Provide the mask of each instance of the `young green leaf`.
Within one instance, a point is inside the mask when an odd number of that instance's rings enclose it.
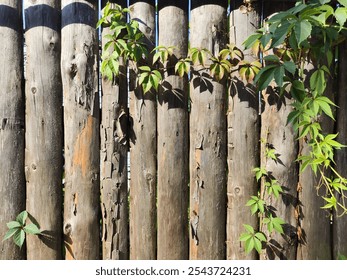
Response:
[[[295,33],[298,44],[300,46],[303,41],[307,39],[310,35],[312,30],[312,26],[310,22],[307,20],[301,20],[303,21],[298,21],[294,26],[294,33]]]
[[[24,230],[21,229],[21,230],[16,231],[16,232],[13,236],[14,243],[21,248],[24,243],[25,239],[25,234]]]
[[[11,221],[6,224],[9,229],[17,228],[21,228],[23,225],[17,221]]]
[[[3,239],[3,241],[4,241],[10,238],[15,234],[21,230],[20,228],[10,228],[6,233]]]
[[[16,217],[16,221],[20,223],[22,225],[24,225],[26,220],[28,216],[28,215],[27,211],[23,211]]]
[[[41,233],[40,229],[34,224],[32,223],[27,225],[23,228],[25,232],[26,233],[32,234],[36,235]]]

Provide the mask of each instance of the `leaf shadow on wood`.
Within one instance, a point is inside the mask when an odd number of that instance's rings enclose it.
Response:
[[[274,87],[268,86],[265,92],[265,94],[264,98],[270,107],[271,106],[276,106],[277,111],[279,111],[282,107],[283,106],[287,106],[288,99],[289,100],[291,100],[291,95],[286,91],[285,91],[281,93],[280,92],[278,87]],[[262,105],[262,112],[263,112],[265,108],[264,109]]]
[[[165,81],[164,80],[158,94],[158,101],[161,106],[165,103],[169,104],[168,105],[168,109],[174,109],[179,108],[183,109],[187,108],[186,99],[185,94],[183,90],[178,88],[173,88],[171,84],[169,82]]]
[[[57,240],[53,231],[43,230],[39,236],[38,236],[41,241],[48,247],[54,250],[55,250],[57,246]]]
[[[238,78],[233,78],[232,82],[230,85],[230,94],[233,99],[237,97],[238,97],[239,101],[242,102],[248,102],[248,106],[256,111],[260,110],[259,109],[259,98],[258,93],[256,90],[255,86],[249,83],[245,84],[243,81]],[[265,101],[261,100],[262,104],[263,103]],[[264,106],[263,104],[262,107]]]
[[[199,71],[195,71],[195,70],[190,73],[193,75],[192,82],[194,89],[200,88],[200,93],[202,93],[207,91],[210,92],[212,95],[214,87],[213,85],[211,76],[208,73],[204,72],[200,73]]]

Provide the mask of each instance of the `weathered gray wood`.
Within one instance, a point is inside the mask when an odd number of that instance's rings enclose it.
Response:
[[[227,175],[226,160],[226,85],[225,81],[217,82],[208,77],[206,71],[200,71],[201,76],[193,75],[191,85],[190,148],[190,231],[190,259],[225,259],[226,253],[226,179]],[[207,48],[216,56],[224,46],[226,41],[226,13],[227,1],[207,1],[192,1],[190,47]]]
[[[297,185],[298,187],[298,165],[295,161],[298,154],[298,150],[297,135],[290,124],[286,125],[288,115],[292,110],[291,104],[293,101],[285,95],[281,97],[274,89],[275,83],[273,87],[269,87],[263,93],[263,97],[265,106],[261,116],[261,120],[262,124],[261,129],[261,166],[267,170],[270,176],[267,179],[263,178],[261,182],[261,196],[273,212],[273,216],[276,216],[284,220],[286,224],[283,224],[284,234],[272,233],[270,236],[265,224],[259,229],[267,235],[269,243],[260,256],[261,259],[295,259],[298,242],[297,237],[297,217],[296,212],[298,208]],[[269,2],[265,7],[265,16],[269,16],[273,13],[281,10],[285,10],[291,7],[292,3],[283,1],[279,2]],[[277,200],[273,194],[269,195],[266,189],[265,181],[277,180],[278,184],[282,186],[283,192]],[[266,157],[266,151],[274,148],[277,160]]]
[[[21,1],[7,0],[0,0],[0,65],[0,105],[0,177],[0,203],[1,207],[0,222],[0,238],[3,238],[8,229],[6,223],[15,219],[18,214],[25,209],[25,187],[24,164],[24,109],[23,78],[22,26]],[[25,259],[25,248],[19,249],[11,239],[0,243],[0,259],[4,260]]]
[[[249,254],[245,254],[245,250],[242,244],[239,240],[240,235],[245,231],[243,224],[248,224],[256,228],[258,227],[258,217],[250,214],[250,209],[245,205],[252,195],[257,195],[258,189],[258,185],[254,176],[253,168],[259,166],[260,152],[259,140],[260,130],[260,118],[258,112],[259,108],[258,93],[252,85],[236,77],[237,82],[230,86],[229,106],[227,115],[228,127],[228,183],[227,196],[228,200],[227,217],[227,259],[255,259],[256,255],[254,251]],[[242,43],[254,32],[259,25],[259,7],[254,5],[254,10],[247,13],[242,12],[243,0],[233,2],[230,17],[230,43],[235,44],[238,48],[243,49]],[[247,50],[244,52],[246,61],[253,61],[257,59],[256,55]]]
[[[188,195],[189,167],[188,150],[189,146],[188,121],[188,84],[187,77],[181,78],[175,75],[173,69],[175,64],[179,58],[187,56],[188,38],[188,20],[187,15],[188,5],[188,1],[159,1],[159,45],[176,47],[174,52],[175,58],[168,62],[166,66],[170,71],[164,75],[163,87],[159,94],[158,101],[158,252],[158,259],[188,259],[188,242],[189,238],[188,231]]]
[[[141,88],[135,86],[136,80],[131,69],[130,90],[130,119],[133,126],[130,135],[130,167],[131,171],[130,190],[130,259],[156,259],[156,184],[157,180],[156,167],[156,163],[157,159],[156,154],[157,141],[156,134],[156,94],[151,92],[144,95]],[[154,1],[130,1],[130,12],[131,18],[139,20],[141,30],[147,37],[149,50],[153,49],[155,38],[155,16]]]
[[[24,1],[26,25],[25,39],[26,43],[26,131],[25,167],[27,186],[27,210],[38,222],[44,234],[40,237],[32,235],[27,235],[27,259],[62,259],[62,210],[63,136],[62,109],[62,87],[60,65],[60,1],[54,0],[46,0],[35,3],[28,1]],[[46,15],[41,17],[36,16],[39,14]]]
[[[265,94],[265,108],[262,114],[262,118],[261,137],[262,141],[261,150],[261,166],[267,170],[270,176],[267,180],[264,178],[262,181],[261,194],[267,205],[271,206],[275,216],[284,220],[286,224],[283,225],[284,233],[283,235],[276,233],[270,235],[265,224],[260,230],[268,235],[268,239],[269,243],[261,255],[261,259],[295,259],[297,246],[297,222],[295,212],[298,206],[297,190],[298,182],[298,166],[295,161],[298,153],[298,144],[296,138],[297,136],[290,124],[286,125],[288,114],[292,111],[291,100],[285,97],[278,99],[275,92],[268,90]],[[272,194],[268,194],[266,189],[265,182],[272,180],[276,180],[283,190],[278,199]],[[277,160],[266,157],[266,151],[269,149],[275,149]]]
[[[62,0],[62,71],[64,102],[65,156],[65,186],[64,209],[64,231],[66,254],[66,259],[99,259],[100,232],[99,175],[100,156],[99,151],[99,106],[97,64],[98,49],[97,40],[97,35],[95,27],[97,19],[97,5],[89,1],[81,0],[77,1]]]
[[[119,77],[115,77],[113,81],[109,81],[106,77],[102,77],[102,105],[101,140],[101,206],[103,222],[103,231],[102,235],[103,249],[103,259],[129,259],[129,232],[128,181],[127,167],[128,137],[128,116],[127,101],[128,103],[126,68],[120,66],[121,74]],[[127,1],[109,1],[125,7]],[[109,28],[102,29],[102,38],[110,32]],[[104,7],[107,1],[103,1],[102,6]],[[106,41],[102,39],[103,46]]]
[[[299,177],[298,193],[299,201],[299,207],[297,212],[299,216],[298,235],[298,239],[299,243],[297,251],[297,259],[303,260],[312,259],[331,259],[332,255],[332,237],[330,212],[321,208],[325,203],[321,196],[325,196],[325,188],[316,189],[319,184],[320,178],[319,174],[315,175],[309,166]],[[320,121],[323,133],[333,133],[334,125],[333,121],[328,117],[324,115],[320,117]],[[309,149],[306,139],[301,139],[299,149],[299,155],[308,155]],[[334,101],[333,94],[333,86],[331,80],[328,84],[325,95]],[[313,73],[314,67],[313,65],[308,65],[308,78]]]
[[[345,41],[339,48],[338,69],[338,92],[336,101],[338,106],[336,118],[337,122],[336,127],[336,132],[339,133],[337,139],[340,143],[345,144],[347,143],[347,95],[346,97],[347,89],[347,81],[345,77],[347,69],[347,56],[346,52],[347,44]],[[346,232],[347,224],[347,216],[338,217],[335,212],[333,224],[333,259],[338,259],[342,255],[347,257],[347,236]],[[346,148],[336,151],[336,168],[339,173],[346,178],[347,176],[347,172],[346,168],[347,164],[347,152]],[[338,197],[339,195],[336,193]]]

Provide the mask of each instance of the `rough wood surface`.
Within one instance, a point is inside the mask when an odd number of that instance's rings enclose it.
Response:
[[[136,86],[136,79],[132,71],[130,71],[130,121],[132,124],[132,131],[130,131],[130,167],[131,171],[130,190],[130,258],[146,260],[151,259],[156,259],[157,240],[156,231],[156,193],[157,175],[156,171],[157,159],[157,148],[156,116],[157,112],[156,105],[156,94],[152,92],[143,94],[142,89]],[[150,51],[153,48],[155,40],[155,1],[130,1],[130,12],[131,18],[139,20],[141,31],[144,32],[148,40],[148,47]]]
[[[100,163],[99,144],[99,104],[97,66],[98,49],[97,40],[97,35],[95,27],[97,19],[97,6],[89,1],[82,0],[78,1],[62,0],[62,73],[64,100],[65,158],[65,187],[64,210],[64,232],[66,255],[66,259],[98,259],[100,255],[100,214],[99,167]]]
[[[265,168],[270,175],[269,180],[276,180],[282,188],[284,192],[276,199],[273,194],[268,195],[265,184],[266,180],[262,179],[261,194],[267,205],[271,206],[274,215],[284,220],[286,224],[283,226],[284,234],[273,233],[268,237],[269,244],[261,255],[261,259],[295,259],[297,246],[297,222],[295,213],[298,206],[297,190],[298,182],[298,166],[295,161],[298,153],[298,144],[296,139],[297,135],[290,124],[286,125],[288,114],[292,111],[291,100],[285,97],[278,99],[277,94],[270,89],[265,94],[265,108],[262,114],[261,141],[262,141],[261,150],[261,167]],[[266,157],[266,151],[274,148],[277,160]],[[262,231],[269,234],[265,224],[261,230]]]
[[[261,118],[262,125],[261,128],[261,167],[265,168],[270,174],[268,181],[273,180],[277,180],[278,184],[282,187],[283,192],[277,200],[272,193],[270,196],[267,192],[265,184],[265,177],[261,182],[261,196],[273,212],[273,216],[276,216],[284,220],[286,224],[283,226],[284,234],[273,233],[268,237],[269,244],[260,256],[260,259],[295,259],[298,242],[297,235],[297,217],[296,212],[299,205],[297,192],[298,180],[298,165],[295,161],[298,154],[298,150],[297,135],[290,124],[286,125],[288,115],[292,110],[291,104],[293,101],[285,95],[280,98],[278,92],[274,91],[275,84],[263,92],[264,106]],[[289,9],[293,3],[283,1],[275,3],[271,1],[264,6],[265,17],[279,11]],[[266,151],[274,148],[277,160],[266,157]],[[264,224],[260,230],[269,235],[267,228]]]
[[[22,25],[21,1],[9,0],[0,0],[0,90],[0,197],[1,212],[0,217],[0,238],[3,238],[8,229],[6,223],[15,219],[18,214],[25,209],[25,187],[24,164],[24,107],[23,80]],[[0,259],[4,260],[25,259],[25,248],[19,249],[11,239],[0,243]]]
[[[227,175],[226,160],[226,85],[225,81],[217,82],[209,78],[207,72],[201,71],[199,75],[193,75],[190,90],[191,105],[190,128],[190,213],[190,259],[224,259],[226,254],[226,179]],[[223,49],[226,41],[226,13],[227,1],[209,1],[209,5],[204,5],[199,1],[192,1],[190,40],[190,47],[206,48],[216,55]]]
[[[38,222],[43,232],[42,236],[27,235],[27,259],[62,259],[62,205],[63,143],[62,102],[62,87],[60,65],[60,1],[54,0],[46,0],[38,2],[24,1],[26,25],[25,39],[26,45],[26,130],[25,167],[27,187],[27,210]],[[46,16],[36,16],[42,13]]]
[[[129,259],[129,229],[128,186],[127,162],[128,142],[128,109],[127,105],[128,99],[126,69],[124,65],[120,67],[121,75],[118,77],[114,77],[114,81],[110,81],[105,77],[102,78],[102,108],[103,112],[101,126],[101,206],[103,222],[102,236],[103,248],[103,259]],[[102,38],[110,32],[109,28],[102,29]],[[111,1],[124,7],[127,1]],[[103,1],[103,8],[107,1]],[[102,39],[103,46],[106,42]]]
[[[158,254],[158,259],[188,259],[188,206],[189,154],[188,149],[189,145],[188,122],[188,84],[187,77],[182,79],[174,74],[173,68],[178,59],[187,55],[188,35],[188,20],[187,15],[188,5],[188,1],[160,1],[159,6],[159,41],[158,45],[169,46],[175,46],[175,58],[168,62],[167,67],[172,69],[164,76],[163,87],[159,94],[158,101]]]
[[[346,145],[347,143],[347,81],[345,76],[347,69],[347,56],[346,52],[347,44],[345,41],[339,48],[338,69],[339,73],[338,80],[338,92],[336,101],[338,106],[337,108],[336,121],[337,119],[336,129],[336,133],[339,133],[337,138],[339,142]],[[337,259],[342,256],[347,256],[347,236],[346,232],[347,224],[347,216],[337,217],[339,216],[335,214],[333,224],[333,259]],[[336,162],[337,170],[342,176],[347,177],[347,149],[336,150]],[[339,195],[336,193],[338,197]]]
[[[298,237],[299,242],[297,252],[297,259],[301,260],[322,259],[331,259],[332,255],[332,236],[330,212],[321,208],[326,203],[321,196],[325,195],[325,187],[317,189],[320,179],[319,174],[315,175],[309,166],[299,177],[298,193],[299,201],[298,216],[299,214]],[[324,134],[333,133],[334,125],[333,121],[330,118],[323,114],[320,118],[321,127]],[[301,139],[299,149],[299,155],[307,155],[309,151],[308,145],[306,142],[307,139]],[[330,81],[327,86],[325,95],[334,101],[333,83]],[[307,73],[308,77],[313,73],[314,69],[313,65],[307,65]]]
[[[239,240],[240,235],[245,231],[243,224],[248,224],[256,228],[258,227],[258,219],[255,215],[251,215],[249,207],[245,206],[251,195],[257,195],[258,189],[258,185],[255,179],[253,169],[259,165],[259,152],[260,148],[259,144],[260,124],[258,93],[252,85],[248,84],[236,77],[237,82],[230,86],[229,106],[227,115],[228,127],[228,158],[227,213],[227,259],[255,259],[256,255],[254,251],[246,255],[244,248]],[[255,5],[253,11],[246,13],[242,12],[243,1],[235,1],[230,14],[230,43],[235,44],[238,48],[243,49],[242,43],[254,32],[259,25],[259,7]],[[257,59],[255,55],[249,51],[245,51],[245,60],[250,61]]]

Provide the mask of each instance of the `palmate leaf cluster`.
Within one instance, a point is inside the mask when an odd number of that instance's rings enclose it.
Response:
[[[167,73],[174,73],[178,76],[192,79],[203,72],[209,74],[210,78],[218,82],[227,80],[230,86],[237,75],[245,83],[253,83],[260,92],[270,87],[281,96],[289,96],[293,110],[288,116],[287,123],[292,125],[297,134],[309,147],[309,152],[298,157],[301,172],[310,167],[315,174],[321,178],[318,187],[326,190],[323,199],[326,203],[322,208],[330,210],[337,210],[339,215],[345,214],[347,210],[345,204],[347,180],[335,170],[334,154],[337,149],[341,149],[345,146],[337,141],[338,134],[326,134],[321,127],[321,116],[325,115],[334,120],[334,112],[336,108],[334,102],[325,95],[328,82],[334,76],[335,48],[346,38],[347,0],[337,0],[338,5],[333,4],[331,0],[312,0],[310,1],[299,1],[289,10],[277,13],[267,18],[262,26],[244,42],[244,49],[251,49],[253,53],[259,56],[259,60],[245,62],[243,53],[237,46],[230,44],[215,55],[205,48],[190,47],[187,57],[177,57],[176,46],[164,46],[150,47],[151,43],[140,30],[139,22],[135,19],[128,20],[129,11],[116,4],[107,4],[103,11],[103,15],[97,26],[108,27],[110,31],[104,38],[101,69],[103,75],[111,80],[116,76],[126,75],[120,71],[120,64],[128,65],[136,73],[136,83],[145,92],[158,92]],[[271,212],[263,199],[264,194],[251,196],[247,204],[251,209],[251,213],[260,217],[262,226],[266,226],[270,235],[274,232],[282,234],[284,221]],[[262,167],[256,167],[254,170],[257,181],[262,181],[266,194],[278,199],[284,191],[279,181],[270,176],[270,172]],[[246,233],[239,239],[245,242],[247,253],[253,249],[259,252],[267,242],[267,235],[245,224]],[[265,157],[276,162],[280,159],[273,148],[266,148]],[[306,73],[307,66],[313,67],[310,75]]]
[[[282,95],[286,93],[292,100],[293,111],[288,115],[287,124],[292,124],[294,129],[298,134],[298,139],[302,139],[308,144],[309,153],[300,155],[297,160],[300,164],[300,173],[310,166],[315,175],[320,177],[318,188],[325,188],[326,195],[322,197],[325,204],[322,208],[337,211],[338,215],[347,214],[345,202],[347,186],[347,180],[336,171],[334,159],[335,151],[346,146],[337,141],[338,134],[326,134],[323,130],[320,123],[321,116],[325,115],[334,120],[334,110],[336,106],[331,99],[325,95],[328,80],[333,78],[334,73],[333,69],[335,49],[346,37],[347,1],[338,1],[339,5],[335,6],[328,0],[316,0],[314,1],[300,1],[292,8],[287,11],[280,12],[268,18],[263,27],[249,37],[244,43],[246,48],[251,48],[262,55],[263,66],[256,76],[254,80],[259,90],[265,90],[270,86]],[[250,207],[251,213],[259,216],[261,220],[260,229],[265,224],[270,235],[274,231],[284,235],[283,226],[284,221],[278,217],[274,217],[267,209],[266,202],[259,196],[252,196],[246,205]],[[262,167],[258,167],[254,169],[257,181],[263,178],[266,192],[278,198],[283,191],[282,187],[276,179],[269,176],[269,171]],[[245,248],[247,253],[254,249],[260,253],[259,244],[255,240],[251,242],[245,236],[256,238],[254,234],[265,234],[254,229],[250,230],[247,224],[246,233],[241,236],[240,241],[246,241]],[[276,162],[277,158],[275,151],[267,148],[265,157]],[[310,64],[313,69],[311,75],[306,74],[305,70]],[[267,240],[261,243],[266,246]]]
[[[38,226],[34,223],[26,224],[26,221],[28,217],[28,213],[27,211],[23,211],[17,216],[15,221],[11,221],[7,223],[8,230],[4,237],[3,241],[4,241],[12,237],[15,244],[21,248],[23,245],[25,240],[26,234],[30,234],[37,235],[41,234],[41,231]]]

